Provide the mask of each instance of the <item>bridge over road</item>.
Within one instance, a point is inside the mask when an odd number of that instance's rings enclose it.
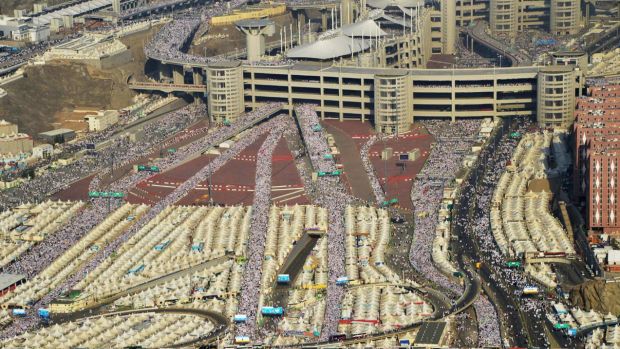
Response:
[[[135,82],[130,81],[127,84],[130,89],[138,91],[157,91],[167,93],[177,92],[198,93],[207,93],[207,85],[180,84],[167,84],[163,83],[141,82]]]

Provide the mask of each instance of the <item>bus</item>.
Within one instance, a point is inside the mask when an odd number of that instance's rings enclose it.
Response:
[[[21,49],[17,47],[10,46],[0,45],[0,52],[5,53],[9,53],[13,54],[15,53],[19,53]]]
[[[166,247],[170,244],[171,240],[167,240],[162,243],[159,244],[154,247],[154,250],[158,251],[162,251],[166,249]]]
[[[262,307],[261,311],[262,315],[267,316],[282,316],[284,313],[284,311],[282,307]]]
[[[539,294],[539,288],[535,286],[525,286],[523,289],[522,295],[525,296],[531,295],[535,295]]]
[[[235,344],[249,344],[250,342],[250,340],[248,336],[236,336],[235,339]]]
[[[25,309],[21,308],[16,308],[12,310],[12,312],[13,316],[24,317],[26,316],[26,312]]]
[[[50,315],[50,313],[48,309],[43,308],[39,308],[38,311],[39,318],[40,317],[44,319],[49,319]]]
[[[520,268],[521,266],[521,262],[519,261],[509,261],[505,263],[508,268]]]
[[[140,272],[145,268],[144,264],[140,264],[142,265],[138,265],[130,269],[127,273],[128,274],[136,274]]]
[[[236,323],[245,323],[247,320],[247,316],[243,314],[236,314],[235,316],[234,314],[233,321]]]
[[[279,274],[277,277],[277,283],[280,284],[289,284],[290,282],[290,278],[289,274]]]
[[[198,242],[200,243],[196,243],[191,246],[191,251],[193,251],[202,252],[204,248],[204,242]]]
[[[339,341],[344,341],[346,339],[346,335],[344,334],[334,334],[329,336],[329,340],[330,342]]]
[[[338,285],[343,286],[348,284],[348,281],[349,283],[348,277],[344,276],[345,277],[338,277],[336,281],[336,285]]]

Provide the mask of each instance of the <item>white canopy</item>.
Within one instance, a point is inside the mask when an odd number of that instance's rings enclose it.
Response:
[[[371,46],[370,40],[365,41],[348,37],[340,34],[339,36],[317,41],[290,49],[286,54],[288,58],[297,59],[311,59],[324,60],[336,58],[349,55],[363,51],[367,49]]]
[[[341,30],[343,34],[349,37],[381,37],[387,35],[376,23],[375,21],[369,19],[363,21],[350,24],[342,27]]]

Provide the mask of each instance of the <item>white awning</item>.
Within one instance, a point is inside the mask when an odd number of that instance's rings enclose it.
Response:
[[[412,8],[418,6],[424,6],[424,0],[367,0],[367,5],[373,8],[385,9],[387,7],[392,7],[390,6],[399,7]]]
[[[287,57],[293,59],[309,59],[326,60],[346,56],[360,52],[370,48],[371,44],[370,40],[362,40],[352,38],[342,35],[327,39],[320,40],[293,48],[286,52]]]
[[[350,24],[342,27],[341,30],[344,35],[351,37],[381,37],[387,35],[373,20],[368,19],[363,21]]]

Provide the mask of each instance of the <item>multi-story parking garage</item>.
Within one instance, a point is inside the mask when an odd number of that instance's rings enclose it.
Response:
[[[232,119],[239,114],[239,107],[242,103],[248,111],[270,101],[285,102],[285,108],[292,111],[294,104],[307,103],[317,104],[317,113],[323,118],[371,120],[379,132],[406,132],[411,122],[417,118],[470,118],[485,117],[538,116],[540,125],[565,127],[572,123],[575,94],[579,91],[583,80],[580,72],[571,66],[551,67],[531,67],[468,69],[407,69],[322,66],[317,64],[301,63],[277,66],[267,66],[226,63],[217,63],[209,66],[207,75],[212,81],[205,86],[205,92],[210,95],[210,113],[215,120]]]

